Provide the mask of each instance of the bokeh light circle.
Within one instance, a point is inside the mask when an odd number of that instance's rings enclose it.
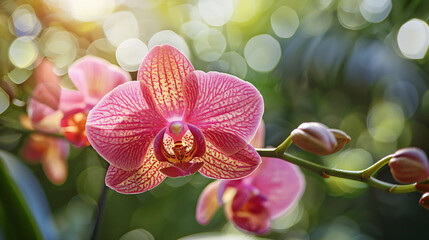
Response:
[[[281,48],[279,42],[270,35],[266,34],[262,34],[264,35],[259,35],[252,38],[246,43],[244,50],[244,56],[249,66],[256,71],[263,72],[267,72],[272,70],[278,63],[280,59],[281,55]]]
[[[222,55],[222,57],[217,61],[209,64],[207,67],[209,71],[217,71],[222,72],[229,73],[242,79],[244,79],[247,73],[247,64],[245,60],[241,55],[236,52],[227,52]]]
[[[401,134],[404,128],[404,123],[405,119],[404,114],[401,108],[396,104],[388,102],[383,102],[378,104],[371,108],[367,118],[367,124],[368,130],[370,134],[374,139],[378,141],[387,143],[396,141]]]
[[[192,20],[183,24],[181,28],[182,32],[188,37],[192,39],[194,39],[201,31],[206,30],[209,28],[206,24],[200,21],[196,20]]]
[[[198,5],[199,11],[202,18],[206,23],[212,26],[221,26],[228,22],[232,15],[234,11],[234,1],[228,0],[199,0]]]
[[[389,14],[392,8],[392,4],[391,0],[364,0],[360,2],[360,11],[362,15],[368,22],[377,23],[383,21]]]
[[[189,48],[184,39],[176,33],[170,30],[164,30],[159,32],[158,32],[152,36],[148,43],[149,50],[150,48],[151,50],[154,46],[167,44],[172,46],[180,50],[185,56],[189,58],[190,57],[190,53]]]
[[[19,37],[24,36],[28,36],[33,38],[37,36],[41,30],[41,24],[34,12],[34,10],[31,6],[27,4],[24,4],[15,9],[15,10],[12,15],[13,23],[15,30],[16,35]]]
[[[112,12],[115,6],[115,0],[66,0],[65,3],[67,7],[65,10],[69,11],[72,17],[77,20],[85,22],[95,21],[102,18],[106,16]]]
[[[14,65],[19,68],[24,68],[28,67],[33,64],[36,59],[38,55],[38,48],[37,46],[30,37],[20,37],[15,39],[12,43],[9,48],[9,58],[10,60],[13,64]]]
[[[120,66],[127,71],[137,71],[144,58],[148,52],[148,48],[145,43],[140,40],[136,38],[133,38],[126,40],[121,43],[116,50],[116,58]]]
[[[10,103],[8,94],[2,89],[0,87],[0,114],[2,113],[9,107]]]
[[[359,0],[341,0],[341,1],[338,5],[337,12],[337,16],[339,21],[342,26],[348,29],[355,30],[361,29],[367,25],[368,23],[364,18],[361,13],[359,7]]]
[[[208,62],[215,61],[219,59],[225,51],[226,47],[226,40],[222,33],[216,29],[210,28],[200,32],[195,38],[193,42],[194,47],[197,57],[202,60]]]
[[[295,10],[287,6],[283,6],[274,11],[274,12],[271,16],[271,24],[272,28],[276,35],[282,38],[289,38],[294,35],[299,25],[299,19],[297,14]]]
[[[121,11],[115,13],[111,15],[104,21],[103,28],[105,34],[107,38],[111,44],[117,47],[121,43],[126,40],[132,38],[139,38],[139,26],[136,18],[131,12],[127,11]]]
[[[424,57],[428,49],[429,43],[429,27],[427,23],[419,19],[412,19],[407,22],[401,26],[398,33],[397,40],[399,48],[402,54],[406,57],[412,59],[420,59]]]

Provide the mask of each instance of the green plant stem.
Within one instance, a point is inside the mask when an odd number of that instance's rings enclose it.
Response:
[[[284,142],[281,143],[275,150],[276,155],[280,155],[284,153],[285,153],[285,152],[290,146],[293,142],[291,138],[291,135],[289,135]]]
[[[99,230],[102,220],[104,213],[105,207],[106,209],[106,204],[108,188],[105,184],[103,184],[103,188],[97,205],[97,210],[95,214],[94,223],[92,230],[90,239],[93,240],[97,239],[98,234]]]
[[[382,190],[391,193],[403,193],[412,192],[416,191],[414,184],[402,185],[393,184],[389,183],[376,179],[373,175],[387,163],[391,159],[391,155],[384,158],[372,165],[366,169],[357,171],[352,171],[332,168],[328,167],[318,164],[312,162],[292,155],[287,153],[279,153],[282,152],[275,149],[256,149],[261,157],[270,157],[279,158],[321,175],[323,177],[327,178],[331,176],[357,181],[364,182],[371,186]],[[283,145],[282,143],[279,147]]]

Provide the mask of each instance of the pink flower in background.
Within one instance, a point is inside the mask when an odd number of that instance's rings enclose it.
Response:
[[[146,191],[160,184],[166,176],[175,177],[189,175],[198,171],[205,176],[220,179],[233,179],[246,176],[257,168],[261,160],[254,148],[248,144],[255,133],[263,112],[263,100],[259,92],[250,84],[231,75],[214,72],[205,73],[200,71],[195,71],[188,59],[176,49],[167,45],[154,47],[145,58],[139,70],[137,82],[129,82],[118,87],[104,97],[89,113],[86,128],[89,141],[96,151],[111,164],[106,176],[106,185],[121,193],[138,193]]]
[[[21,155],[30,163],[36,163],[41,162],[45,173],[53,184],[62,184],[67,177],[67,159],[69,152],[69,148],[68,141],[48,134],[53,134],[60,133],[60,121],[63,115],[60,111],[57,110],[60,96],[60,88],[59,84],[60,80],[52,71],[54,65],[46,59],[35,69],[36,86],[33,93],[33,97],[29,100],[27,110],[29,116],[21,116],[21,124],[28,129],[34,129],[40,133],[34,133],[29,136],[25,144],[21,150]]]
[[[59,108],[63,112],[64,116],[61,121],[62,133],[75,147],[90,146],[86,136],[85,127],[88,112],[95,106],[102,97],[116,87],[131,80],[129,73],[103,59],[92,56],[87,56],[78,60],[71,65],[68,70],[68,74],[71,80],[77,89],[77,91],[66,89],[61,89],[61,94]]]
[[[223,204],[226,217],[231,221],[240,229],[257,234],[263,234],[269,230],[271,220],[276,218],[282,215],[294,206],[302,196],[305,185],[305,181],[300,169],[296,166],[290,163],[280,159],[263,157],[262,162],[258,169],[247,177],[236,180],[218,180],[211,183],[205,188],[199,198],[196,213],[196,218],[199,223],[204,225],[209,222],[218,208]],[[263,144],[264,130],[263,132],[263,122],[256,135],[252,142],[256,144]],[[254,147],[261,147],[261,145],[257,145]]]

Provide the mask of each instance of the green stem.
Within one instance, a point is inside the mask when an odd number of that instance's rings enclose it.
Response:
[[[282,159],[306,169],[316,173],[326,178],[330,176],[338,177],[340,178],[364,182],[371,186],[382,190],[391,193],[405,193],[412,192],[416,191],[414,184],[402,185],[398,185],[389,183],[376,179],[373,175],[382,167],[389,161],[392,156],[390,155],[382,159],[366,169],[357,171],[353,171],[338,169],[333,168],[314,163],[304,159],[297,157],[287,153],[278,153],[282,151],[277,151],[277,149],[256,149],[261,157],[271,157],[278,158]],[[282,143],[279,147],[283,145]]]
[[[284,153],[290,146],[293,142],[290,135],[289,135],[284,142],[283,142],[275,149],[275,153],[278,155],[280,155]]]

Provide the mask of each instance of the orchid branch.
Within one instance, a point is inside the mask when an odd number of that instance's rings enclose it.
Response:
[[[388,183],[375,178],[374,174],[386,164],[387,164],[392,157],[392,154],[380,160],[369,167],[363,170],[357,171],[352,171],[333,168],[314,163],[310,161],[297,157],[287,153],[282,152],[284,148],[283,142],[278,148],[274,149],[256,149],[261,157],[271,157],[278,158],[282,159],[306,169],[316,173],[326,178],[332,176],[366,183],[371,186],[382,190],[391,193],[405,193],[412,192],[416,191],[414,184],[400,185]]]

